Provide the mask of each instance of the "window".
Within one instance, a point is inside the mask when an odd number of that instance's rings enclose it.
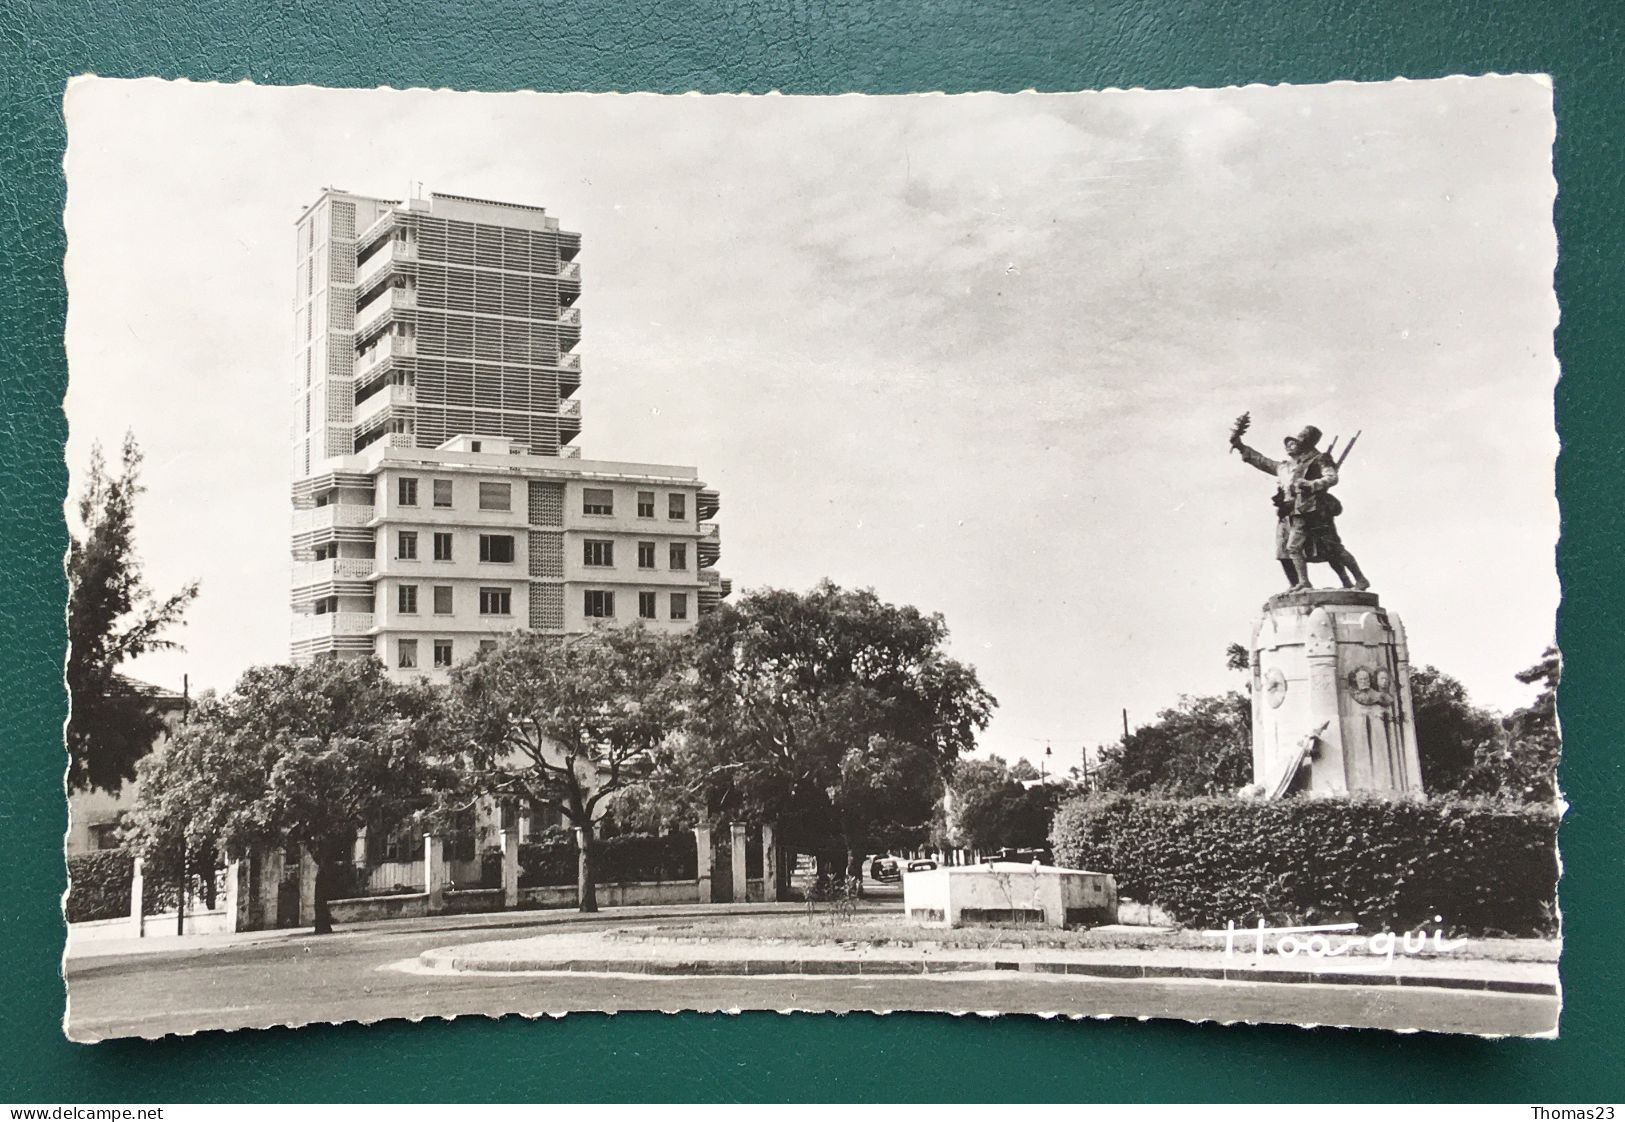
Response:
[[[688,616],[688,598],[686,593],[671,593],[670,598],[670,619],[675,620],[686,620]]]
[[[608,489],[583,488],[583,514],[592,515],[613,515],[613,492]]]
[[[485,615],[511,615],[511,592],[508,588],[481,587],[480,592],[480,614]]]
[[[95,850],[107,850],[120,848],[120,840],[118,834],[118,823],[112,822],[95,824],[90,828]]]
[[[655,556],[656,548],[654,542],[638,542],[638,569],[653,569],[655,565]]]
[[[416,506],[418,502],[418,482],[417,478],[403,477],[398,479],[398,506]]]
[[[614,592],[599,590],[587,590],[584,594],[584,615],[589,618],[612,618],[614,614]]]
[[[514,536],[510,535],[498,535],[480,534],[480,558],[481,562],[504,563],[512,563],[515,558]]]
[[[670,569],[675,570],[686,570],[687,566],[686,559],[686,543],[678,542],[672,542],[669,548]]]
[[[479,487],[479,508],[483,510],[507,511],[511,509],[511,486],[507,483],[500,483],[480,482]]]
[[[398,639],[397,644],[397,667],[403,669],[415,669],[417,665],[417,639]]]
[[[436,668],[450,668],[453,663],[453,642],[448,639],[435,639],[433,646],[433,663]]]
[[[417,586],[413,584],[400,584],[398,588],[398,612],[405,614],[415,614],[417,610]]]
[[[655,491],[639,491],[637,495],[637,517],[642,518],[655,518]]]
[[[482,441],[470,441],[470,451],[474,453],[480,453],[482,450]]]
[[[639,592],[639,619],[653,619],[657,618],[656,592]]]
[[[435,561],[451,561],[453,557],[453,535],[449,532],[434,532],[433,537],[433,556]]]
[[[434,479],[432,483],[432,497],[433,505],[438,508],[449,508],[453,506],[452,485],[453,481],[449,479]]]
[[[614,563],[613,552],[613,542],[604,540],[587,540],[583,542],[584,552],[583,564],[587,566],[598,567],[612,567]]]
[[[418,536],[415,531],[397,531],[397,558],[404,560],[417,560],[417,540]]]
[[[686,495],[682,493],[670,493],[668,497],[668,517],[673,520],[682,520],[686,518]]]
[[[438,585],[433,587],[433,610],[435,614],[453,614],[453,586]]]
[[[488,639],[482,639],[479,643],[479,652],[485,652],[495,650],[498,644],[496,640]]]

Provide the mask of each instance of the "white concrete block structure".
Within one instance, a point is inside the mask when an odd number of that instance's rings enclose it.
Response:
[[[714,568],[721,546],[714,518],[721,501],[691,467],[582,459],[573,441],[581,434],[579,341],[580,239],[539,208],[438,194],[401,203],[328,190],[299,218],[295,310],[292,656],[296,659],[377,655],[395,677],[437,676],[516,628],[566,634],[638,621],[656,631],[687,630],[731,590]]]

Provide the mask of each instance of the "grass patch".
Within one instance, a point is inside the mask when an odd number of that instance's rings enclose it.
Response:
[[[778,914],[761,916],[733,916],[691,920],[607,931],[604,937],[623,942],[711,943],[737,940],[797,945],[859,947],[917,947],[938,949],[1142,950],[1169,949],[1223,952],[1223,940],[1206,937],[1196,931],[1122,928],[1065,930],[1030,926],[973,926],[951,929],[922,927],[893,916],[859,915],[844,919],[823,915]],[[1468,947],[1437,957],[1461,957],[1506,961],[1556,961],[1559,944],[1556,940],[1509,939],[1505,940],[1473,940]]]

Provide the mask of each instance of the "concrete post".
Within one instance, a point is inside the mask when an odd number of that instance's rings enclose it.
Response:
[[[424,834],[424,864],[425,888],[428,895],[427,909],[430,914],[440,913],[444,908],[447,879],[447,870],[442,839],[432,834]]]
[[[130,919],[133,935],[138,938],[144,936],[144,877],[143,860],[137,856],[133,864],[132,871],[130,906]]]
[[[314,926],[316,917],[316,894],[317,862],[313,853],[307,848],[301,846],[299,873],[299,909],[297,927]]]
[[[747,839],[746,826],[741,823],[733,823],[731,827],[731,861],[735,903],[749,903],[746,854]]]
[[[363,827],[356,832],[352,853],[352,863],[359,866],[367,865],[368,827]]]
[[[697,857],[697,874],[698,880],[697,903],[713,903],[712,890],[712,877],[713,855],[711,840],[711,832],[708,826],[693,827]]]
[[[280,891],[284,868],[284,854],[281,847],[274,847],[261,853],[258,862],[257,894],[259,909],[258,923],[261,929],[277,929],[280,921]]]
[[[510,909],[516,908],[519,903],[519,877],[520,873],[519,854],[519,827],[516,820],[502,829],[501,835],[503,907]]]
[[[762,841],[764,880],[763,899],[768,902],[777,902],[780,898],[780,873],[781,857],[774,827],[770,824],[763,824],[762,829]]]

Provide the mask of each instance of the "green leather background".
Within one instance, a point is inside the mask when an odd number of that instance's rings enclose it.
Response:
[[[211,0],[8,0],[0,6],[4,128],[0,154],[0,484],[4,488],[0,610],[6,676],[0,802],[0,1100],[59,1102],[434,1099],[1257,1099],[1593,1101],[1621,1098],[1621,727],[1625,727],[1619,582],[1625,533],[1621,490],[1625,173],[1625,6],[1614,0],[1080,0],[1030,3],[988,0],[540,3],[439,0]],[[1561,385],[1558,391],[1562,516],[1565,784],[1573,809],[1563,831],[1566,1007],[1560,1041],[1490,1041],[1290,1028],[919,1016],[574,1016],[564,1020],[342,1026],[79,1046],[61,1037],[61,776],[64,441],[62,86],[83,71],[286,84],[614,90],[839,92],[1216,85],[1544,70],[1556,81]],[[1484,557],[1487,595],[1493,597],[1494,557]]]

